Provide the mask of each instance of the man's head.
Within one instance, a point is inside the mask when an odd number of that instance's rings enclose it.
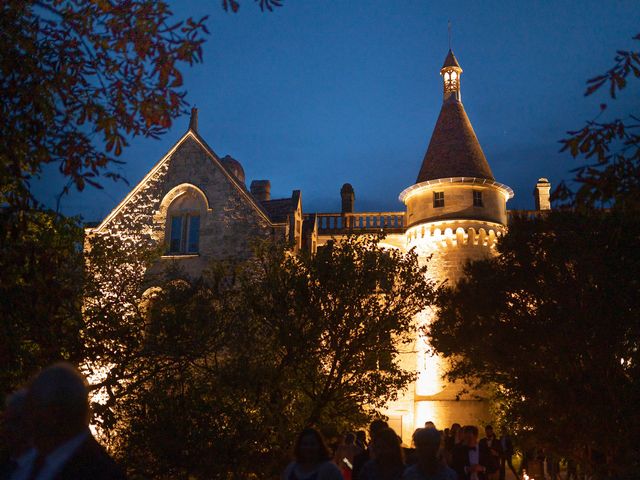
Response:
[[[89,418],[88,392],[84,377],[72,365],[62,362],[43,369],[35,378],[29,387],[26,402],[26,409],[31,426],[35,445],[41,449],[51,449],[88,428]]]
[[[487,425],[485,428],[485,434],[487,438],[492,438],[494,435],[494,430],[492,426],[491,425]]]
[[[468,425],[463,428],[463,436],[464,442],[467,446],[474,447],[477,445],[478,439],[478,428],[472,425]]]
[[[370,439],[373,439],[379,431],[383,429],[388,428],[388,425],[386,421],[380,419],[376,419],[371,422],[369,426],[369,431]]]
[[[419,463],[428,463],[432,461],[436,458],[440,446],[441,434],[436,428],[422,428],[416,430],[413,435],[413,440],[417,453]]]

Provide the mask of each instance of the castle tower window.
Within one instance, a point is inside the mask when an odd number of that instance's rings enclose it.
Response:
[[[434,208],[437,208],[444,207],[444,192],[433,192],[433,204]]]
[[[473,206],[476,207],[483,207],[483,201],[482,192],[480,191],[474,190],[473,193]]]
[[[171,221],[170,244],[169,253],[198,253],[199,245],[200,215],[195,215],[186,214],[184,215],[175,215],[171,217]]]

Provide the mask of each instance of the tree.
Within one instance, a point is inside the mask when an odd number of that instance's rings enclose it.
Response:
[[[4,395],[20,387],[42,367],[63,359],[77,363],[83,358],[84,350],[79,334],[82,324],[81,308],[82,300],[83,263],[80,251],[83,233],[78,219],[68,219],[51,212],[32,210],[15,211],[0,208],[0,365],[0,393]]]
[[[600,107],[600,115],[580,129],[568,132],[570,136],[562,141],[563,146],[562,151],[568,150],[573,157],[583,156],[588,163],[575,169],[575,182],[579,185],[575,191],[565,183],[561,184],[554,194],[555,198],[578,208],[607,207],[625,208],[635,210],[640,207],[640,132],[640,115],[631,113],[625,118],[616,118],[605,122],[599,119],[605,113],[607,105],[603,103]],[[640,79],[640,51],[621,50],[617,52],[614,66],[606,72],[589,80],[585,96],[591,95],[608,84],[610,97],[615,100],[627,84],[627,78],[631,75]],[[633,38],[640,42],[640,33]]]
[[[637,473],[640,420],[637,405],[640,400],[640,362],[638,318],[640,282],[637,275],[640,259],[637,253],[640,223],[636,217],[624,217],[623,213],[598,213],[552,212],[546,217],[534,219],[516,218],[510,225],[509,233],[498,245],[499,256],[467,265],[464,277],[455,288],[445,288],[438,300],[439,314],[430,331],[432,345],[451,360],[449,376],[494,387],[503,419],[512,428],[553,452],[576,460],[589,470],[602,474],[609,471],[632,478]],[[462,341],[470,331],[476,333],[474,342]],[[606,465],[599,456],[605,454],[609,461]]]
[[[98,176],[116,180],[122,177],[112,168],[131,138],[139,135],[156,138],[165,132],[188,105],[182,79],[183,66],[201,62],[206,18],[176,20],[166,1],[135,0],[126,2],[79,0],[5,0],[0,9],[0,203],[23,207],[34,205],[29,182],[42,174],[44,166],[52,164],[69,180],[62,193],[72,187],[83,190],[87,184],[102,189]],[[282,5],[282,0],[255,0],[261,9],[270,11]],[[241,4],[236,0],[222,0],[223,9],[237,12]]]
[[[87,304],[87,335],[117,340],[115,344],[99,340],[95,356],[110,367],[97,386],[105,388],[101,413],[104,427],[115,443],[111,445],[135,474],[157,478],[179,477],[204,478],[273,478],[286,462],[295,433],[311,423],[332,434],[364,423],[413,378],[413,372],[405,371],[398,363],[399,348],[414,337],[413,316],[433,300],[434,291],[415,255],[378,247],[379,237],[351,238],[327,244],[316,255],[294,254],[271,243],[256,245],[256,257],[243,264],[216,264],[199,279],[186,279],[178,270],[154,279],[152,291],[147,280],[139,277],[135,289],[120,286],[126,276],[120,275],[119,259],[97,277],[117,294],[105,294],[96,289]],[[125,247],[114,252],[107,241],[104,246],[109,258],[124,258],[130,250]],[[91,250],[98,260],[102,247]],[[127,321],[116,321],[123,314]]]
[[[142,1],[114,2],[107,1],[7,0],[0,8],[0,203],[24,207],[32,202],[29,185],[31,179],[40,175],[45,164],[53,164],[81,191],[87,183],[100,188],[97,176],[119,179],[119,174],[110,170],[132,135],[157,137],[169,128],[173,119],[184,111],[186,104],[181,69],[182,65],[201,61],[205,19],[175,21],[167,3]]]

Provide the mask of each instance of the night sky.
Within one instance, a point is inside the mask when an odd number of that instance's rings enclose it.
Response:
[[[199,108],[199,133],[220,157],[230,154],[244,165],[248,186],[252,179],[271,179],[273,198],[289,196],[292,189],[301,189],[304,211],[340,211],[340,185],[349,181],[356,190],[356,211],[394,211],[403,209],[397,194],[414,183],[443,100],[439,71],[448,50],[447,19],[452,21],[452,47],[462,67],[462,100],[497,181],[510,185],[516,193],[508,208],[533,208],[532,189],[538,177],[548,177],[554,186],[578,164],[566,153],[560,153],[558,140],[596,116],[606,93],[584,98],[585,81],[611,67],[616,49],[640,48],[630,37],[639,32],[640,1],[520,1],[338,0],[284,0],[284,6],[273,13],[261,13],[251,0],[244,0],[238,14],[224,13],[218,0],[172,2],[177,17],[210,15],[207,25],[211,33],[204,47],[204,62],[186,70],[184,78],[188,101]],[[61,212],[101,221],[186,131],[189,117],[183,116],[161,140],[136,138],[122,156],[126,164],[116,169],[130,181],[130,185],[103,180],[104,191],[91,189],[62,198]],[[607,109],[605,119],[640,107],[640,81],[636,81]],[[51,168],[35,188],[40,199],[54,208],[56,195],[63,183]]]

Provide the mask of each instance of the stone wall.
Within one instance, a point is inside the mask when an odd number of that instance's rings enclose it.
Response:
[[[504,189],[490,184],[475,183],[471,181],[467,183],[459,182],[455,183],[445,182],[426,185],[408,195],[406,199],[407,211],[407,225],[409,226],[421,223],[449,219],[465,219],[482,220],[506,224],[506,200]],[[440,192],[444,194],[444,207],[434,207],[433,192]],[[473,191],[481,193],[483,206],[474,206],[473,197]]]
[[[449,383],[442,378],[448,366],[443,359],[433,354],[426,335],[418,335],[414,343],[402,353],[400,360],[403,367],[418,372],[417,380],[393,402],[386,406],[385,412],[391,424],[402,437],[405,444],[410,444],[414,429],[422,427],[426,421],[433,421],[439,429],[447,427],[454,423],[483,425],[489,418],[487,400],[478,399],[482,392],[460,395],[465,386],[461,383]],[[500,223],[478,220],[452,219],[428,222],[408,228],[403,237],[403,250],[415,248],[422,263],[428,265],[428,277],[440,285],[443,281],[453,285],[461,278],[467,261],[482,259],[495,254],[495,242],[506,230]],[[437,312],[430,307],[414,317],[417,325],[428,326]]]
[[[197,192],[202,199],[200,224],[199,253],[195,255],[164,255],[154,270],[174,265],[182,269],[189,276],[198,276],[213,259],[245,259],[251,255],[251,242],[257,238],[282,238],[286,233],[286,225],[273,225],[255,204],[241,182],[232,180],[229,173],[224,170],[192,135],[188,134],[165,161],[161,161],[133,191],[112,217],[93,231],[89,235],[116,235],[120,237],[135,238],[139,241],[153,245],[166,245],[166,235],[168,223],[166,214],[172,200],[190,190]]]

